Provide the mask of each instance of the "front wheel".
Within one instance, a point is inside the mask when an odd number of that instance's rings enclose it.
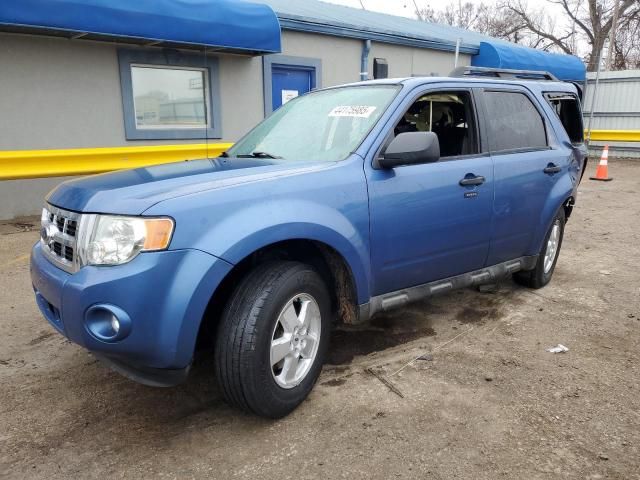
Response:
[[[530,288],[538,289],[543,287],[549,283],[554,272],[562,243],[566,218],[564,208],[560,208],[554,219],[548,232],[545,238],[544,246],[539,255],[538,260],[534,269],[529,271],[522,271],[514,274],[514,280],[519,283]]]
[[[319,274],[309,266],[296,262],[271,262],[258,267],[247,275],[233,293],[223,313],[216,340],[216,374],[224,396],[227,402],[245,411],[270,418],[280,418],[294,410],[309,394],[320,373],[328,346],[331,310],[330,296],[326,286]]]

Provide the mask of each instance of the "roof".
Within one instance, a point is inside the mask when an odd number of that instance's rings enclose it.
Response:
[[[314,0],[253,0],[270,6],[275,10],[283,29],[319,33],[359,39],[367,39],[380,42],[455,52],[456,44],[460,39],[460,52],[473,55],[481,55],[480,63],[475,64],[472,56],[472,65],[514,69],[543,70],[551,72],[560,79],[582,81],[585,77],[585,66],[579,58],[568,55],[554,54],[521,46],[513,43],[464,29],[442,24],[437,24]]]
[[[210,47],[218,50],[252,54],[281,52],[280,26],[277,17],[270,7],[262,3],[228,0],[16,0],[10,1],[0,1],[0,31],[20,32],[102,40],[111,40],[185,48],[194,47]]]
[[[283,29],[315,32],[364,39],[454,52],[457,40],[461,39],[460,52],[474,54],[478,52],[480,41],[493,40],[509,44],[509,42],[495,39],[485,35],[460,28],[365,10],[314,0],[253,0],[272,7],[279,18]]]
[[[572,92],[576,92],[576,86],[571,83],[560,81],[529,79],[504,79],[492,77],[472,77],[468,76],[460,77],[436,77],[426,76],[424,77],[413,77],[393,78],[370,80],[350,83],[346,86],[377,85],[403,85],[411,90],[415,87],[433,83],[440,83],[455,84],[460,83],[466,85],[474,84],[483,85],[489,84],[502,85],[526,85],[524,86],[535,85],[545,91]],[[340,88],[346,85],[336,85],[325,89]]]

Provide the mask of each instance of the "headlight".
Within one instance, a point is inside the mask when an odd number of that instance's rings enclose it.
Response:
[[[130,261],[143,251],[154,251],[166,249],[170,241],[174,226],[173,220],[169,218],[153,218],[95,215],[87,227],[87,232],[80,244],[80,256],[82,265],[117,265],[126,263]]]

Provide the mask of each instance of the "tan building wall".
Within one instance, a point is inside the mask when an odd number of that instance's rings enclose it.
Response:
[[[58,149],[192,143],[203,143],[205,140],[126,140],[125,133],[117,49],[133,47],[128,45],[15,34],[0,33],[0,151]],[[219,55],[219,81],[222,124],[222,139],[216,141],[235,141],[264,117],[263,58],[237,55]],[[361,40],[290,31],[282,31],[283,55],[320,59],[322,66],[322,87],[358,81],[363,44]],[[382,57],[388,61],[390,77],[437,74],[446,75],[453,67],[453,53],[384,44],[373,42],[369,58],[369,73],[372,78],[373,57]],[[0,181],[0,219],[37,213],[47,192],[65,179],[60,177],[39,179]],[[461,64],[469,64],[469,55],[460,55]]]
[[[413,76],[447,76],[454,68],[454,63],[455,55],[451,52],[447,52],[407,47],[395,45],[372,42],[371,51],[369,55],[369,74],[372,78],[373,72],[373,59],[376,57],[385,58],[389,66],[389,78]],[[471,57],[467,55],[460,54],[458,61],[459,66],[469,65]]]

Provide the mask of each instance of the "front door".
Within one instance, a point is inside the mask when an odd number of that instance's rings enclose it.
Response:
[[[310,91],[314,86],[315,72],[313,68],[300,66],[286,65],[272,65],[272,108],[274,111],[281,106],[296,97]]]
[[[441,157],[436,163],[402,166],[389,170],[366,168],[370,200],[371,234],[371,258],[374,296],[479,269],[485,265],[490,239],[494,185],[492,160],[480,145],[475,104],[471,90],[452,89],[448,90],[426,90],[413,97],[401,111],[389,132],[389,137],[408,131],[434,131],[439,138]],[[460,185],[463,179],[476,179],[476,185]]]

